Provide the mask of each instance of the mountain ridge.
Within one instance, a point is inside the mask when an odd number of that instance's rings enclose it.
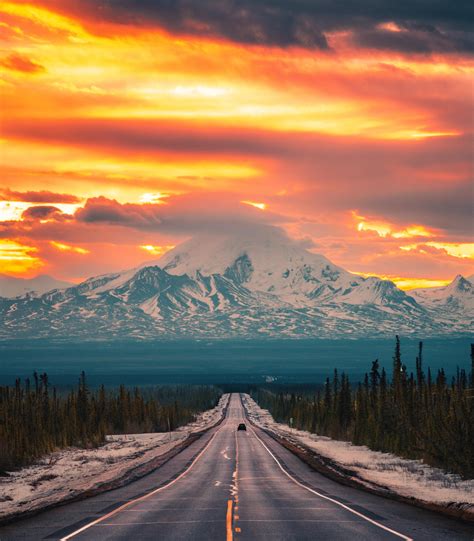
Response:
[[[0,274],[0,297],[11,298],[27,294],[42,294],[52,290],[53,289],[63,289],[75,284],[63,280],[59,280],[49,275],[41,274],[33,278],[28,279],[10,276],[4,274]]]
[[[163,337],[216,338],[245,337],[374,337],[401,334],[432,336],[469,332],[473,317],[469,299],[472,284],[463,278],[461,291],[456,283],[453,288],[457,295],[455,303],[434,302],[421,292],[410,294],[399,289],[392,282],[374,277],[365,278],[351,273],[330,262],[325,256],[311,253],[276,229],[270,229],[250,237],[224,234],[197,237],[178,246],[158,259],[130,270],[93,277],[75,286],[62,290],[54,290],[42,295],[16,299],[0,299],[0,315],[5,323],[0,330],[0,338],[37,337],[60,337],[96,339],[127,337],[146,340]]]

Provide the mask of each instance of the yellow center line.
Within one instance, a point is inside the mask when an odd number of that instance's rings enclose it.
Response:
[[[226,529],[227,533],[226,540],[228,541],[232,541],[233,539],[232,522],[232,507],[233,503],[232,500],[228,500],[227,510],[226,523]]]
[[[234,483],[235,491],[234,496],[234,516],[233,518],[234,522],[239,519],[239,516],[235,513],[238,509],[239,501],[238,487],[239,461],[239,447],[238,442],[237,431],[234,432],[236,455],[236,461],[234,475]],[[241,529],[235,526],[235,532],[240,533]]]
[[[104,521],[122,512],[137,503],[142,502],[148,499],[152,496],[172,486],[189,473],[202,456],[210,446],[216,437],[221,431],[223,427],[221,426],[212,436],[207,443],[195,457],[187,469],[186,469],[174,479],[163,486],[149,492],[144,495],[129,501],[109,513],[98,518],[67,535],[62,537],[60,541],[68,541],[91,527],[99,525]]]

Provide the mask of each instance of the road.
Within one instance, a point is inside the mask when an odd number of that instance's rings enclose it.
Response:
[[[114,540],[162,540],[166,541],[207,540],[286,540],[409,540],[474,540],[474,530],[469,525],[403,504],[340,485],[311,470],[307,465],[260,430],[249,426],[247,432],[236,430],[237,423],[246,421],[239,395],[233,393],[224,423],[208,433],[149,475],[124,487],[93,497],[56,508],[0,528],[0,540]]]

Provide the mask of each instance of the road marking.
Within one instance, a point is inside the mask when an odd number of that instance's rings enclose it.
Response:
[[[233,502],[232,500],[228,500],[227,510],[226,521],[226,541],[232,541],[233,539],[232,522],[232,508]]]
[[[413,541],[413,539],[401,533],[387,527],[342,503],[334,499],[324,495],[309,487],[301,483],[297,480],[283,468],[279,461],[272,452],[251,427],[251,430],[256,438],[270,455],[284,474],[297,485],[312,493],[341,507],[378,527],[393,534],[394,535],[406,541]]]
[[[104,523],[96,525],[101,528],[106,527],[128,526],[139,525],[143,525],[166,524],[174,524],[191,523],[189,524],[198,523],[221,523],[221,520],[215,519],[217,520],[184,520],[170,521],[166,521],[160,520],[162,521],[130,522]]]
[[[251,476],[249,477],[240,477],[239,479],[240,481],[247,480],[266,479],[279,479],[279,477],[275,476]]]
[[[285,506],[278,506],[279,510],[285,509],[292,510],[308,510],[312,511],[317,510],[335,510],[331,507],[313,507],[315,506],[307,507]],[[273,506],[266,506],[261,504],[259,499],[258,502],[258,511],[268,509],[272,510],[276,507]],[[252,508],[252,502],[244,504],[243,508]],[[238,506],[234,507],[234,511],[238,510]],[[314,501],[314,498],[311,499]]]
[[[235,505],[234,514],[234,522],[240,518],[235,512],[238,508],[239,502],[239,488],[238,484],[239,480],[238,478],[239,466],[239,447],[238,442],[237,431],[234,432],[235,448],[235,470],[233,473],[233,486],[232,493],[234,500],[234,507]],[[237,532],[241,532],[241,529],[236,527],[235,530]]]
[[[152,511],[155,513],[165,512],[172,511],[183,511],[183,507],[173,508],[168,508],[156,509],[156,506],[150,507],[142,507],[141,505],[140,509],[125,509],[121,511],[124,513],[143,513],[143,511]],[[193,507],[192,510],[222,510],[222,507]]]
[[[69,534],[61,538],[60,541],[67,541],[88,529],[115,515],[133,504],[147,499],[151,496],[164,490],[174,484],[188,473],[208,448],[217,435],[225,425],[225,422],[214,434],[209,441],[192,462],[188,468],[172,481],[162,487],[156,489],[138,498],[131,500],[109,513],[91,522]]]
[[[269,522],[273,523],[273,522],[277,523],[284,522],[294,522],[298,523],[305,522],[314,523],[312,522],[319,523],[355,523],[360,524],[360,521],[354,519],[352,520],[348,520],[314,519],[242,519],[241,522]]]

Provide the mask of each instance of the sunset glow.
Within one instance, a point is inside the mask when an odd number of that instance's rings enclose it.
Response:
[[[249,201],[242,201],[242,203],[252,206],[261,210],[265,210],[267,206],[265,203],[260,203]]]
[[[17,274],[26,274],[30,271],[40,269],[42,265],[41,261],[36,256],[37,249],[31,246],[26,246],[14,241],[4,240],[0,242],[0,267],[3,272],[14,275]]]
[[[368,273],[364,273],[353,271],[355,275],[356,273],[365,277],[376,276],[380,278],[385,280],[389,280],[395,283],[400,289],[405,290],[409,290],[417,288],[421,288],[440,287],[448,285],[451,281],[451,279],[434,279],[416,278],[402,277],[394,275],[389,275]]]
[[[378,236],[383,237],[391,237],[399,239],[414,237],[430,237],[434,236],[434,233],[429,231],[422,225],[412,225],[408,226],[403,229],[397,229],[397,226],[385,222],[373,220],[369,220],[352,212],[353,215],[356,220],[360,220],[357,225],[357,230],[360,232],[368,231],[377,233]]]
[[[141,244],[140,248],[153,255],[158,256],[162,255],[168,251],[174,248],[174,245],[164,246],[142,245]]]
[[[2,106],[0,145],[2,185],[0,189],[0,272],[25,277],[42,270],[69,281],[140,264],[150,255],[157,256],[196,233],[244,226],[277,225],[338,265],[391,278],[406,290],[414,284],[443,284],[458,274],[469,275],[474,272],[472,233],[472,122],[470,117],[474,63],[469,52],[445,28],[431,32],[398,18],[367,20],[362,26],[329,22],[307,26],[313,15],[303,12],[294,20],[307,22],[287,39],[270,33],[262,15],[237,27],[223,5],[220,24],[199,11],[178,22],[147,3],[105,3],[101,9],[92,1],[40,0],[36,2],[1,2],[0,51]]]
[[[77,253],[83,255],[90,253],[90,251],[84,248],[69,245],[60,243],[59,242],[51,241],[50,244],[55,248],[61,251],[69,252],[67,251],[69,251]]]
[[[427,242],[423,244],[415,244],[403,246],[399,248],[406,251],[412,251],[416,250],[421,251],[429,249],[431,247],[445,252],[452,257],[474,259],[474,243],[464,243],[460,244],[436,242]]]

